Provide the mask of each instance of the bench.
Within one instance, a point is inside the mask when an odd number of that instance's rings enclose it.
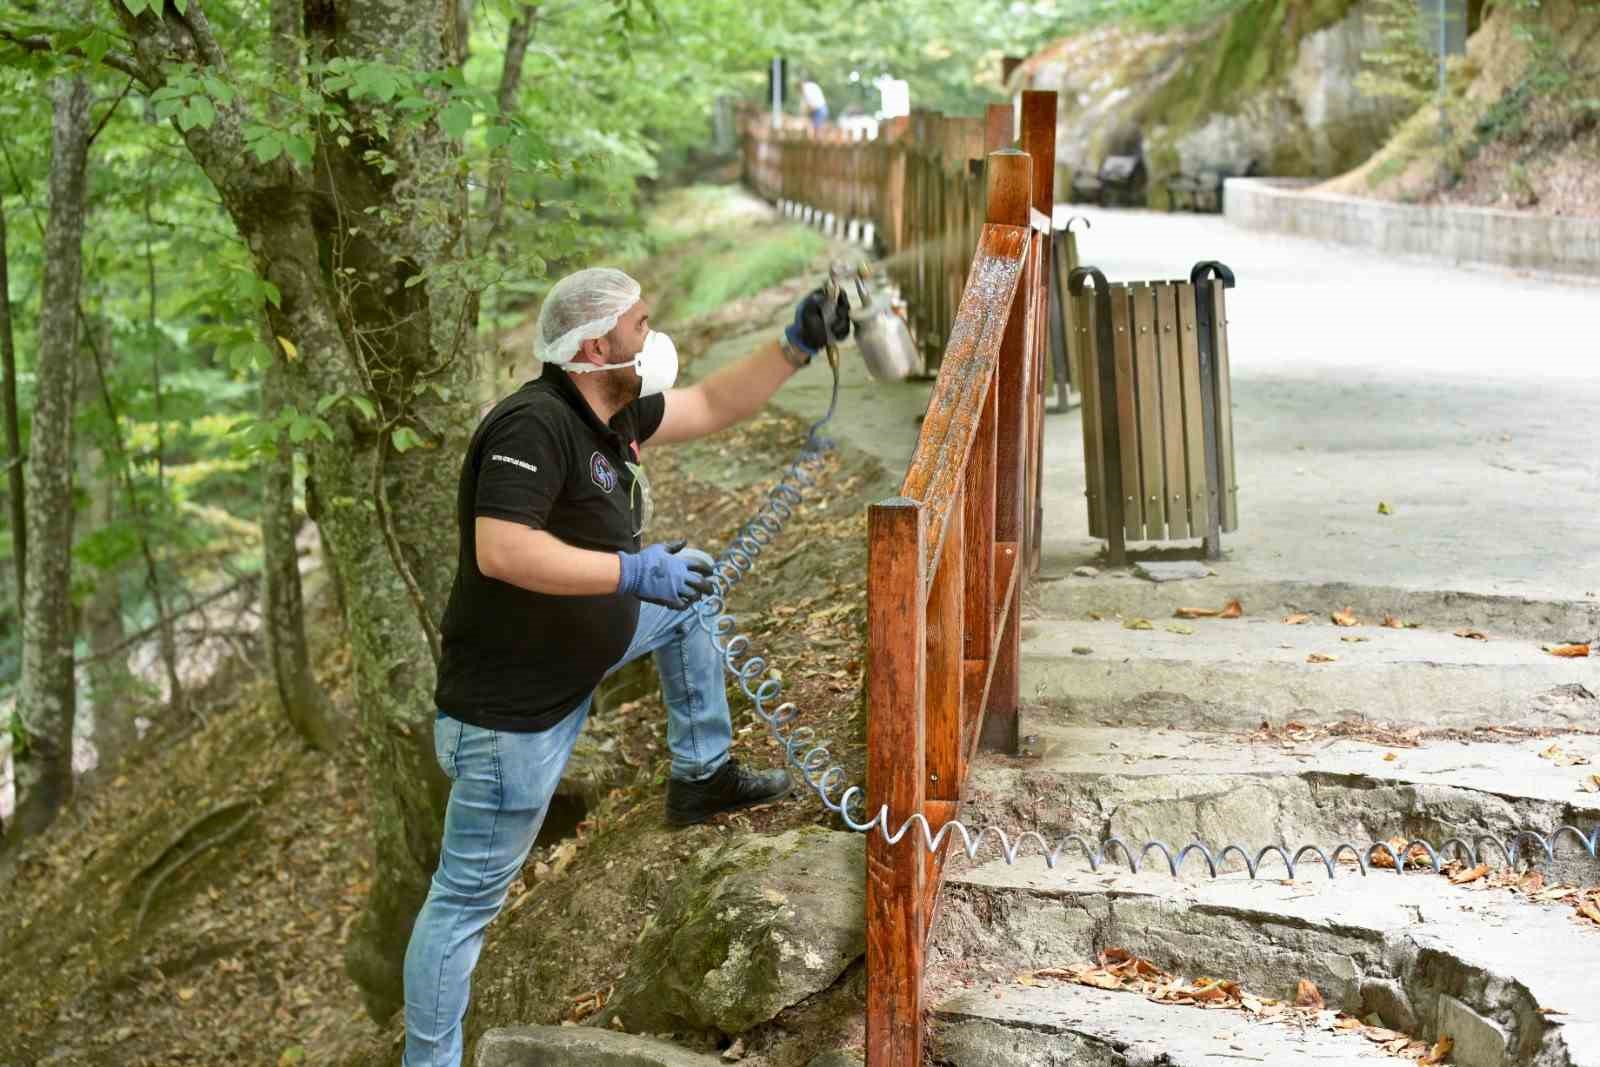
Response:
[[[1106,157],[1097,174],[1082,173],[1074,176],[1072,184],[1073,201],[1078,202],[1092,202],[1104,206],[1136,206],[1142,202],[1145,170],[1142,158],[1136,155],[1116,156]]]
[[[1223,207],[1222,198],[1223,185],[1226,179],[1232,177],[1252,177],[1258,175],[1257,161],[1251,160],[1238,172],[1226,167],[1202,170],[1196,173],[1181,173],[1165,182],[1171,210],[1213,213],[1220,213]]]

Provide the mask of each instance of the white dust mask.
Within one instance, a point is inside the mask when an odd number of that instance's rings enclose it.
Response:
[[[663,393],[673,386],[678,372],[678,358],[675,345],[669,335],[653,330],[648,332],[644,343],[637,357],[632,361],[602,365],[579,363],[560,364],[567,372],[588,373],[636,367],[641,379],[640,397]]]

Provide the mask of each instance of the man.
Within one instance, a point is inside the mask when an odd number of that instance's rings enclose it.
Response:
[[[801,90],[803,105],[812,123],[814,129],[821,129],[826,123],[829,117],[829,112],[824,92],[820,85],[808,76],[802,81]]]
[[[786,770],[751,771],[728,757],[732,733],[720,655],[690,606],[710,589],[710,557],[683,549],[684,542],[642,544],[650,509],[640,448],[695,440],[748,418],[828,341],[820,289],[802,300],[784,336],[691,387],[672,389],[678,361],[670,338],[652,330],[638,284],[621,271],[591,268],[563,278],[546,297],[537,325],[536,350],[543,372],[493,408],[478,426],[463,464],[458,498],[459,564],[443,623],[435,725],[436,758],[452,782],[438,867],[412,932],[405,963],[406,1067],[458,1067],[462,1054],[461,1025],[484,932],[525,862],[602,677],[649,652],[654,654],[665,700],[671,765],[666,807],[668,822],[681,826],[786,795],[791,785]],[[832,329],[836,340],[849,336],[848,302],[841,297]]]

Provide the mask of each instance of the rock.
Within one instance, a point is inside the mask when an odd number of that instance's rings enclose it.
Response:
[[[1508,1041],[1506,1033],[1498,1024],[1480,1015],[1452,996],[1440,992],[1438,997],[1437,1016],[1437,1033],[1451,1037],[1455,1043],[1449,1062],[1468,1067],[1501,1067],[1505,1062]]]
[[[1417,1033],[1420,1028],[1414,1009],[1406,993],[1399,983],[1387,979],[1372,978],[1361,981],[1360,992],[1363,1012],[1377,1013],[1385,1027],[1406,1033]]]
[[[812,827],[772,836],[750,836],[703,850],[674,881],[663,904],[647,924],[635,949],[624,979],[599,1021],[618,1019],[631,1031],[715,1030],[738,1035],[830,985],[865,951],[864,924],[865,846],[862,835]]]
[[[1078,645],[1072,647],[1071,652],[1076,655],[1090,655],[1093,651],[1092,647]]]
[[[718,1057],[692,1052],[660,1039],[585,1026],[519,1026],[488,1030],[479,1041],[474,1062],[475,1067],[657,1067],[722,1067]]]
[[[806,1067],[864,1067],[864,1061],[862,1057],[856,1054],[840,1050],[831,1050],[820,1054],[809,1061]]]
[[[1196,561],[1150,561],[1136,564],[1134,575],[1158,583],[1162,582],[1205,578],[1212,574],[1211,570],[1203,563]]]
[[[1092,566],[1085,565],[1074,568],[1072,573],[1076,576],[1088,578],[1096,578],[1100,573],[1098,569]]]

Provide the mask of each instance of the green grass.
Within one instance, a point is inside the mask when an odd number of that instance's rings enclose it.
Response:
[[[797,226],[769,224],[720,233],[685,249],[684,259],[671,279],[671,291],[656,294],[661,318],[682,322],[716,310],[728,303],[752,295],[804,272],[827,253],[827,242],[818,232]]]

